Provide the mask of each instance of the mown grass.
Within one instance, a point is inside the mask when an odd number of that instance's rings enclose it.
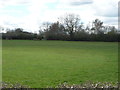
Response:
[[[3,46],[2,50],[3,50],[2,54],[3,58],[2,63],[3,61],[3,81],[6,82],[15,83],[19,83],[25,85],[27,85],[33,88],[46,87],[54,87],[60,84],[65,82],[69,84],[79,84],[83,82],[90,81],[97,82],[117,82],[118,78],[118,43],[116,42],[85,42],[65,41],[45,41],[15,40],[3,40]]]

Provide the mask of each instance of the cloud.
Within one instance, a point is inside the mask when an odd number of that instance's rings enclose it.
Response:
[[[70,3],[70,5],[75,6],[84,5],[88,4],[92,4],[94,2],[91,0],[72,0]]]
[[[111,25],[118,25],[118,18],[116,17],[104,17],[104,23]]]
[[[41,0],[1,0],[1,1],[3,4],[3,8],[0,9],[1,13],[0,18],[0,25],[1,25],[7,28],[11,28],[12,30],[12,28],[21,27],[25,29],[26,30],[30,31],[39,30],[39,22],[42,20],[38,19],[43,17],[41,17],[44,10],[45,8],[46,10],[46,8],[45,4],[49,2],[50,3],[54,2],[56,0],[47,1],[49,0],[43,0],[45,1]],[[11,8],[12,7],[14,8]]]
[[[29,5],[31,1],[32,0],[0,0],[0,7],[3,8],[6,6],[21,5]]]
[[[39,28],[40,24],[47,21],[52,22],[53,22],[57,21],[60,16],[64,16],[65,13],[72,13],[80,15],[81,21],[85,23],[86,25],[88,22],[92,22],[92,21],[97,18],[104,22],[106,24],[113,25],[117,25],[117,20],[115,19],[117,16],[118,12],[117,8],[118,6],[117,1],[119,0],[0,0],[0,25],[7,27],[13,28],[16,27],[21,27],[25,29],[26,30],[34,32],[35,30],[39,30]]]
[[[95,15],[98,16],[111,17],[118,17],[118,0],[98,0],[100,1],[94,0],[93,7],[93,8],[95,11]]]

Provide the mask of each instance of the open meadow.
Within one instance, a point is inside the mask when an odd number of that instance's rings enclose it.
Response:
[[[19,40],[3,40],[2,54],[3,60],[2,59],[3,81],[5,82],[9,82],[13,84],[15,83],[19,83],[23,85],[27,85],[33,88],[46,87],[54,87],[61,83],[65,82],[71,84],[79,84],[88,81],[98,82],[96,81],[103,82],[117,82],[118,78],[118,43],[116,42],[90,42],[70,41],[49,41]]]

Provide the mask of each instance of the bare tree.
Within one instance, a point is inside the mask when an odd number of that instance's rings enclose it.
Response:
[[[0,26],[0,33],[2,33],[4,31],[4,27]]]
[[[66,15],[66,16],[62,18],[63,22],[63,25],[65,25],[66,32],[70,35],[70,39],[73,39],[74,35],[74,32],[78,30],[80,23],[80,19],[79,15],[69,14]]]
[[[45,32],[47,32],[48,31],[51,24],[50,22],[44,22],[42,26],[43,26]]]
[[[102,23],[99,19],[95,19],[93,22],[92,30],[94,30],[94,33],[97,34],[101,33],[102,31],[103,25],[103,21]]]

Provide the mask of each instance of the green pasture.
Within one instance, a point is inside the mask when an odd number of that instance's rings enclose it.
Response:
[[[19,83],[23,85],[27,85],[33,88],[46,87],[53,87],[57,86],[57,85],[65,82],[69,84],[78,84],[83,83],[88,81],[99,82],[117,82],[118,78],[118,43],[116,42],[90,42],[70,41],[49,41],[19,40],[3,40],[2,55],[2,78],[3,82],[9,82],[13,84],[15,83]]]

